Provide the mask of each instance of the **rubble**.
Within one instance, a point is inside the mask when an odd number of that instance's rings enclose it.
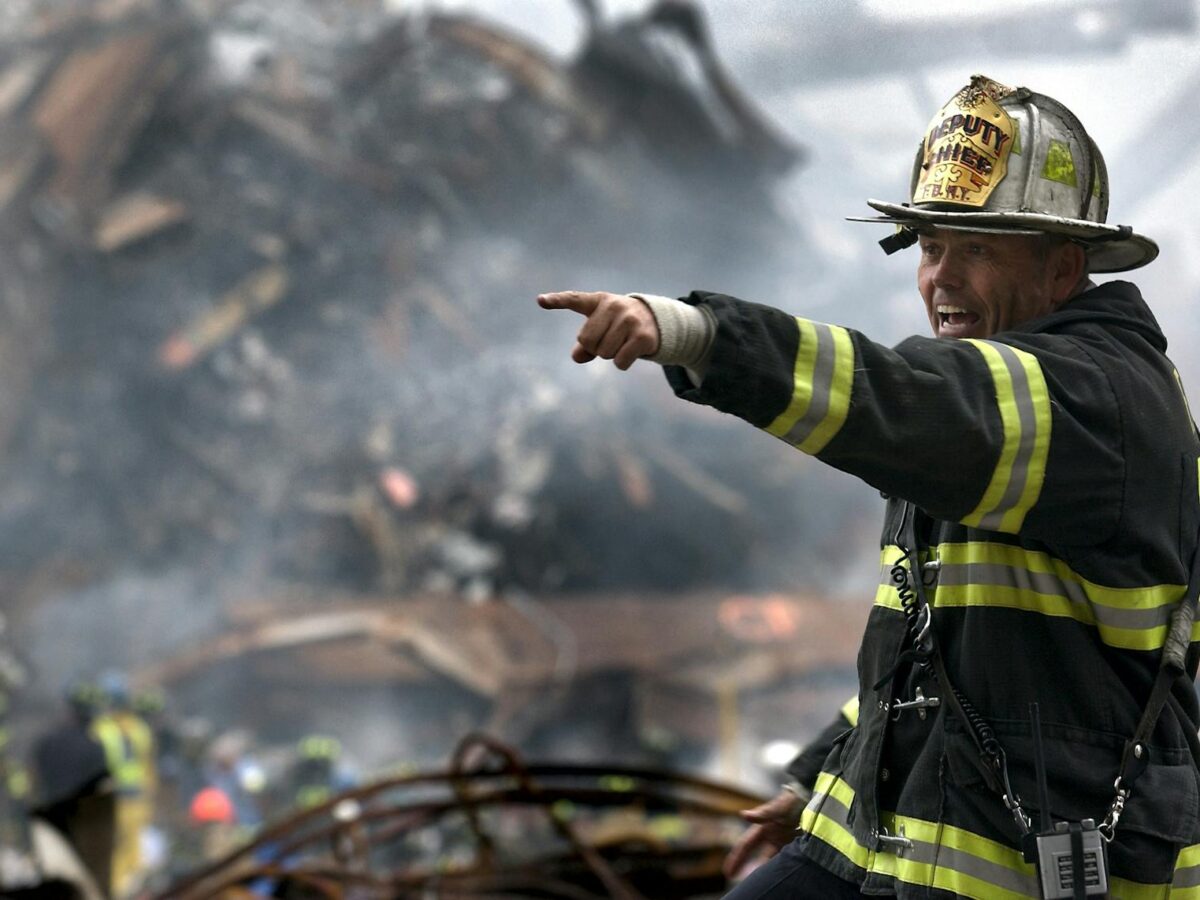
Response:
[[[727,280],[738,271],[753,285],[762,259],[807,251],[773,204],[773,187],[803,156],[738,94],[691,7],[675,3],[620,23],[596,22],[582,53],[570,61],[470,15],[385,13],[377,3],[269,5],[251,0],[27,2],[0,42],[0,490],[0,574],[14,625],[41,659],[19,714],[27,726],[68,675],[118,664],[200,708],[219,706],[236,725],[292,726],[344,685],[422,684],[453,695],[454,726],[482,720],[502,736],[553,745],[573,693],[632,674],[653,686],[620,692],[621,703],[657,702],[661,720],[699,745],[716,685],[741,672],[747,691],[766,694],[806,672],[781,650],[722,634],[720,651],[672,621],[690,619],[711,640],[720,615],[676,600],[759,590],[810,566],[835,579],[828,547],[855,519],[851,503],[810,527],[796,519],[805,484],[767,442],[727,441],[727,425],[666,398],[656,371],[617,389],[608,370],[575,370],[565,358],[562,320],[535,313],[537,290],[614,277],[632,286]],[[852,649],[827,639],[810,664],[847,665]],[[693,636],[671,656],[661,654],[667,632]],[[830,535],[801,554],[806,526]],[[322,685],[297,701],[293,688],[313,675]],[[701,711],[670,714],[675,691]],[[583,871],[578,860],[562,863],[567,882]],[[789,509],[787,528],[766,524]]]
[[[462,740],[448,769],[385,780],[332,797],[316,808],[270,827],[252,844],[241,847],[158,895],[163,900],[188,900],[227,895],[255,881],[274,883],[274,893],[288,896],[390,898],[437,896],[469,897],[524,896],[629,900],[705,897],[724,890],[721,862],[739,828],[737,811],[765,799],[712,782],[644,768],[525,763],[511,748],[480,734]]]
[[[678,449],[658,425],[634,442],[589,444],[606,426],[577,428],[570,406],[585,384],[555,384],[551,366],[532,362],[557,324],[532,315],[524,299],[597,258],[619,259],[631,276],[664,260],[695,277],[779,225],[770,198],[771,182],[797,158],[734,91],[702,36],[692,48],[742,131],[723,135],[705,166],[724,165],[726,148],[741,158],[705,201],[735,198],[742,214],[727,223],[683,214],[694,202],[691,164],[651,120],[629,118],[626,97],[689,90],[662,62],[640,89],[634,69],[606,86],[599,61],[617,43],[668,29],[686,53],[697,21],[636,21],[600,27],[579,59],[570,65],[475,18],[439,14],[365,18],[375,30],[346,29],[339,43],[296,20],[286,27],[245,0],[204,5],[134,3],[101,10],[62,4],[35,20],[24,40],[0,48],[4,205],[0,226],[18,250],[5,254],[6,300],[28,284],[32,321],[4,312],[23,357],[0,410],[0,436],[22,421],[4,451],[15,464],[0,493],[43,497],[41,512],[0,519],[14,540],[15,577],[34,570],[43,546],[80,558],[152,564],[183,542],[200,556],[237,555],[230,538],[254,518],[272,517],[279,537],[264,551],[270,576],[339,583],[349,568],[362,587],[404,591],[446,575],[461,585],[463,546],[484,547],[493,590],[568,585],[571,551],[547,547],[555,562],[514,558],[562,525],[553,498],[574,455],[589,456],[587,482],[610,480],[631,511],[665,512],[680,491],[712,506],[711,518],[744,517],[754,501]],[[246,31],[254,25],[252,64],[232,72],[219,47]],[[339,542],[359,545],[324,574],[315,569],[304,532],[325,533],[325,557],[343,555]],[[423,487],[411,506],[396,505],[385,473],[400,468]],[[670,126],[708,128],[712,96]],[[604,417],[648,415],[614,393]],[[71,366],[91,372],[82,391],[75,379],[38,376]],[[672,228],[669,253],[644,239]],[[34,458],[62,460],[61,471],[39,472]],[[386,452],[367,448],[382,433]],[[130,480],[131,469],[158,474]]]

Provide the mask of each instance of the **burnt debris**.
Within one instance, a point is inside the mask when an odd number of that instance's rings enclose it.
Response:
[[[256,2],[125,3],[34,5],[0,50],[0,262],[3,278],[0,438],[8,464],[0,480],[3,575],[18,584],[80,584],[127,570],[204,569],[227,579],[300,581],[396,592],[433,585],[474,591],[621,586],[623,568],[659,587],[740,577],[755,551],[726,526],[774,493],[749,497],[722,472],[735,469],[710,448],[714,426],[686,411],[608,384],[605,374],[570,371],[548,350],[563,321],[530,313],[529,296],[546,286],[618,278],[623,283],[679,284],[728,274],[794,240],[774,211],[770,187],[798,155],[763,123],[720,70],[693,6],[665,3],[643,18],[597,28],[577,58],[566,62],[477,18],[439,14],[387,16],[365,3],[358,19],[315,3],[287,18]],[[644,536],[633,566],[613,567],[613,522]],[[651,48],[665,40],[695,65],[692,80]]]

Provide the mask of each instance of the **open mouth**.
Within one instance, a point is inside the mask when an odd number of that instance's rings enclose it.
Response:
[[[966,331],[977,325],[980,321],[979,315],[964,308],[951,305],[941,304],[936,307],[939,323],[939,329],[949,332]]]

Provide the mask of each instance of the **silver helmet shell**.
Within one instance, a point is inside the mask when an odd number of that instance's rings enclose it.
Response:
[[[1116,273],[1149,264],[1159,254],[1156,243],[1124,226],[1106,224],[1109,194],[1107,173],[1102,155],[1077,118],[1057,100],[1024,88],[1010,88],[978,74],[935,115],[916,153],[910,185],[910,202],[900,204],[868,199],[868,204],[883,215],[853,220],[889,223],[917,232],[924,226],[978,232],[1059,234],[1082,244],[1088,253],[1090,271]]]

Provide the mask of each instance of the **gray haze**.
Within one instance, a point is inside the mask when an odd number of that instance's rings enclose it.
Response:
[[[15,624],[17,643],[32,663],[36,717],[69,676],[114,665],[134,667],[160,662],[220,630],[219,610],[287,578],[328,588],[359,562],[351,527],[322,511],[364,471],[398,459],[435,495],[490,511],[537,494],[528,479],[555,488],[556,513],[510,551],[544,539],[543,554],[508,576],[521,591],[680,590],[814,591],[868,606],[878,574],[874,492],[737,423],[678,404],[651,363],[622,376],[603,363],[577,368],[567,358],[577,322],[537,311],[531,298],[538,289],[585,288],[681,295],[694,287],[723,291],[859,330],[886,344],[927,328],[915,290],[913,252],[885,257],[876,245],[883,230],[842,218],[867,213],[865,198],[903,200],[918,138],[930,116],[974,71],[1055,96],[1078,114],[1105,154],[1111,181],[1110,222],[1127,224],[1160,242],[1159,261],[1134,276],[1163,326],[1185,383],[1200,392],[1194,305],[1200,294],[1200,231],[1193,208],[1200,182],[1192,98],[1200,87],[1200,45],[1194,2],[1026,2],[970,13],[949,3],[707,1],[716,49],[731,75],[806,156],[772,195],[772,215],[742,227],[739,209],[712,184],[697,180],[685,202],[650,183],[595,234],[574,222],[569,204],[516,203],[437,253],[440,273],[476,341],[467,354],[434,328],[399,361],[362,345],[363,322],[375,328],[381,289],[369,276],[311,282],[311,306],[277,330],[265,319],[213,354],[190,381],[166,381],[139,360],[216,293],[192,264],[196,247],[166,248],[171,266],[139,281],[118,265],[103,278],[71,285],[80,315],[60,323],[65,341],[88,352],[38,371],[35,398],[0,482],[1,573],[36,594],[35,562],[55,558],[66,571]],[[338,210],[337,227],[312,236],[320,258],[306,273],[367,271],[389,252],[379,234],[439,244],[438,226],[318,185],[301,185],[313,207]],[[749,511],[696,503],[687,486],[666,480],[658,506],[638,513],[613,502],[612,479],[590,487],[585,474],[630,449],[648,459],[669,446],[746,498]],[[436,4],[389,0],[385,12],[464,8],[497,20],[567,61],[583,40],[583,19],[570,0],[494,0]],[[309,3],[246,3],[249,24],[213,44],[220,74],[236,85],[255,51],[254,22],[316,47],[328,24]],[[258,176],[286,195],[292,175],[275,158],[240,152],[213,162],[234,204]],[[233,482],[202,478],[203,460],[184,471],[167,462],[211,425]],[[675,240],[703,217],[729,221],[740,242],[723,246]],[[574,575],[549,560],[572,529],[595,541],[592,561],[571,557]],[[231,674],[196,695],[219,717],[246,688]],[[253,255],[210,223],[200,249],[219,259]],[[185,411],[218,397],[234,426],[190,422]],[[618,240],[632,218],[654,222],[658,237],[632,249]],[[382,704],[375,717],[362,717],[362,745],[374,744],[395,709]],[[609,21],[646,9],[641,1],[600,3]],[[174,497],[166,523],[141,513]],[[350,732],[344,707],[325,721]],[[380,592],[381,584],[365,579],[353,589]],[[2,14],[17,19],[24,5],[15,3]],[[123,368],[89,364],[120,358]]]

